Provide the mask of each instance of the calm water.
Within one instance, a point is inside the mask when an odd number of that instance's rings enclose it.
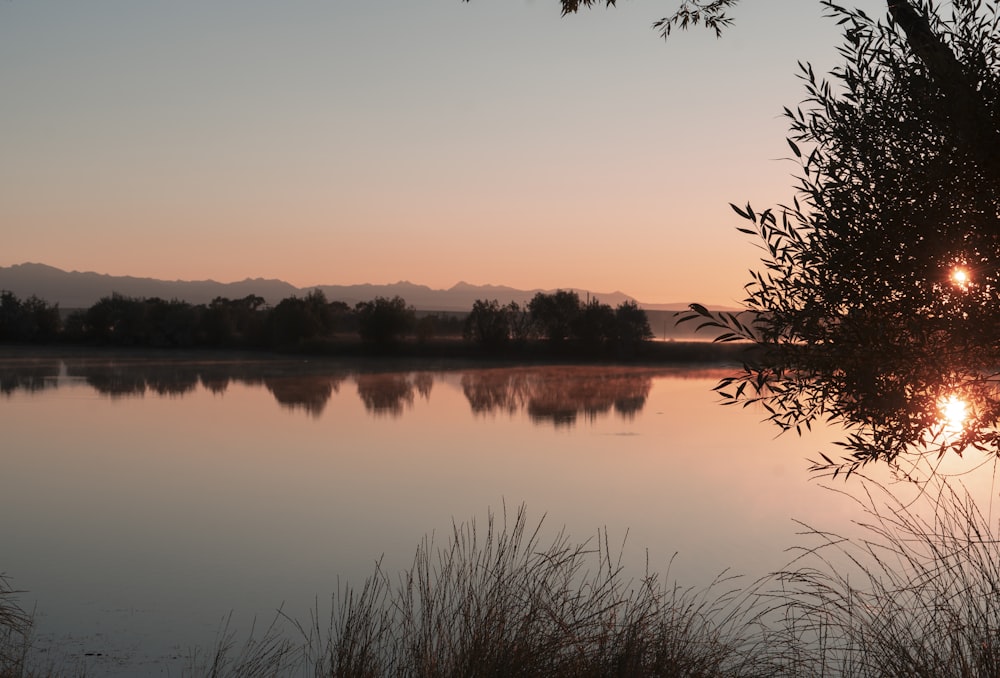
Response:
[[[806,458],[831,449],[832,434],[820,430],[801,440],[760,424],[761,412],[720,407],[710,388],[725,371],[701,369],[570,367],[370,371],[351,364],[320,362],[144,362],[46,358],[0,360],[0,429],[3,433],[3,471],[0,490],[0,566],[36,613],[42,645],[55,657],[84,663],[96,674],[179,675],[190,647],[211,645],[222,619],[231,613],[239,629],[271,621],[277,608],[306,622],[313,607],[329,611],[329,596],[343,582],[362,582],[379,558],[388,572],[407,567],[422,536],[435,531],[443,543],[452,524],[525,505],[531,519],[545,521],[547,535],[564,526],[575,541],[584,541],[606,527],[612,542],[623,542],[624,562],[638,575],[646,564],[663,574],[676,553],[669,575],[683,585],[703,586],[726,568],[753,578],[784,566],[802,528],[794,520],[846,534],[857,515],[849,499],[809,479]]]

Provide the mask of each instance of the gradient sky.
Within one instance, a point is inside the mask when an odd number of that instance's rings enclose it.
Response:
[[[790,161],[781,109],[804,98],[795,61],[811,61],[824,72],[834,65],[838,31],[813,0],[744,0],[726,37],[696,30],[661,41],[650,24],[676,7],[675,0],[627,0],[615,10],[597,9],[561,19],[558,0],[264,0],[11,0],[0,4],[0,217],[2,224],[1,266],[33,261],[73,270],[174,279],[282,278],[296,285],[413,282],[443,289],[459,281],[531,288],[577,287],[599,293],[620,290],[646,302],[737,303],[760,254],[727,204],[752,202],[758,209],[790,201],[796,165]],[[849,2],[881,16],[883,0]]]

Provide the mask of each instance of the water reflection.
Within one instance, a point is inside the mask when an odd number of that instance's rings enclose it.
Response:
[[[264,385],[280,404],[292,410],[300,408],[315,417],[320,416],[332,394],[339,391],[340,384],[346,379],[346,375],[298,375],[274,377],[263,379]]]
[[[376,371],[377,364],[270,359],[252,360],[203,360],[128,358],[87,358],[42,359],[0,358],[0,391],[5,394],[83,384],[111,400],[146,396],[183,397],[201,388],[222,397],[233,384],[266,389],[281,407],[320,418],[328,402],[347,380],[352,380],[365,411],[374,416],[400,417],[414,406],[418,398],[429,401],[437,378],[444,379],[462,391],[474,415],[527,414],[534,423],[561,427],[612,415],[627,419],[634,417],[646,404],[654,377],[676,371],[656,368],[593,366],[548,366],[432,371],[421,369],[390,371]],[[687,370],[685,376],[699,376],[699,372]]]
[[[612,411],[624,418],[631,418],[644,407],[652,382],[652,372],[632,369],[600,367],[553,367],[542,371],[530,368],[470,371],[463,374],[461,382],[464,393],[475,414],[517,413],[524,410],[535,423],[549,422],[558,427],[573,425],[581,415],[591,421]]]
[[[408,375],[396,373],[369,373],[355,376],[358,394],[368,412],[374,415],[388,415],[394,417],[401,416],[405,408],[413,404],[414,398],[414,384],[410,379]]]
[[[15,363],[8,368],[0,369],[0,392],[7,396],[19,390],[34,392],[56,386],[60,367],[59,362],[26,360]]]

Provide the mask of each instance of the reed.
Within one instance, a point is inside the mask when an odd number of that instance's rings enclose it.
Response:
[[[395,583],[379,568],[358,591],[339,589],[328,626],[321,630],[315,618],[306,634],[316,676],[344,677],[559,676],[769,676],[761,662],[763,655],[744,631],[754,627],[753,596],[736,585],[734,578],[722,577],[704,592],[664,586],[654,573],[633,581],[625,577],[620,560],[610,548],[606,533],[591,543],[573,544],[562,531],[550,542],[541,543],[541,521],[529,530],[523,506],[513,517],[490,514],[482,531],[474,521],[454,526],[447,544],[439,548],[431,535],[421,543],[411,566]]]
[[[302,656],[299,646],[290,640],[282,627],[284,618],[280,611],[261,634],[257,634],[255,622],[241,643],[236,632],[232,627],[232,613],[221,623],[212,652],[204,653],[198,648],[194,648],[189,655],[185,675],[194,678],[265,678],[291,675],[301,670]]]
[[[52,674],[47,671],[42,671],[36,668],[29,668],[28,662],[33,624],[32,617],[20,606],[17,597],[20,592],[11,587],[9,578],[0,572],[0,678],[34,678]]]
[[[961,486],[939,479],[931,481],[919,499],[906,504],[885,487],[866,483],[860,493],[851,496],[861,509],[864,537],[849,539],[811,528],[804,534],[816,544],[805,549],[786,571],[775,576],[776,587],[771,593],[783,618],[769,642],[784,676],[843,676],[858,678],[897,676],[946,678],[1000,676],[1000,542],[997,525],[981,512],[975,501]]]

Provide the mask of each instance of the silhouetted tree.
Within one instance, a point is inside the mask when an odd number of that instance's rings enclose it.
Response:
[[[510,307],[500,305],[499,300],[476,300],[464,324],[463,335],[466,340],[473,342],[491,350],[496,350],[504,347],[510,343],[512,333],[510,318]]]
[[[223,347],[256,345],[261,341],[262,329],[266,316],[264,311],[265,299],[255,295],[249,295],[241,299],[233,300],[222,297],[215,298],[207,307],[202,318],[202,330],[206,340],[210,345]]]
[[[271,345],[282,346],[291,345],[329,335],[333,330],[334,314],[322,291],[317,289],[310,292],[303,299],[293,296],[282,300],[270,313],[267,320]]]
[[[439,317],[435,314],[427,314],[415,319],[415,334],[419,343],[424,343],[435,337],[438,332]]]
[[[359,330],[357,315],[353,307],[342,301],[332,301],[328,304],[332,315],[334,332],[343,333],[357,334]]]
[[[120,345],[144,345],[148,343],[148,327],[145,316],[147,311],[143,300],[114,293],[110,296],[103,297],[86,311],[82,328],[84,338],[99,343],[108,343]]]
[[[953,3],[951,16],[942,16],[926,2],[916,3],[924,29],[900,21],[876,22],[863,14],[824,3],[845,26],[844,65],[833,72],[833,85],[818,79],[807,64],[802,71],[808,98],[801,108],[785,110],[791,125],[790,147],[802,164],[799,193],[791,206],[757,212],[750,206],[733,208],[751,224],[743,231],[759,237],[766,247],[765,271],[754,273],[745,303],[758,317],[750,323],[733,314],[714,314],[697,304],[688,318],[721,328],[720,340],[749,339],[763,347],[758,359],[718,387],[732,401],[761,401],[768,409],[770,419],[784,429],[800,430],[818,419],[838,421],[848,428],[846,459],[835,461],[825,456],[816,468],[852,471],[872,460],[895,461],[900,454],[974,447],[1000,454],[998,374],[1000,359],[1000,153],[989,150],[1000,126],[1000,36],[996,6],[963,0]],[[970,414],[961,434],[947,431],[941,413],[942,402],[952,396],[967,402]],[[940,74],[950,68],[956,82],[943,84]]]
[[[591,352],[599,352],[612,346],[616,336],[615,313],[611,306],[600,302],[595,296],[581,306],[572,323],[573,335],[578,339],[585,349]]]
[[[528,308],[532,321],[538,328],[540,333],[551,342],[556,344],[564,342],[571,336],[575,320],[580,311],[580,300],[578,295],[575,291],[558,290],[552,294],[539,292],[529,301]]]
[[[355,309],[358,317],[359,331],[362,341],[375,347],[386,348],[400,341],[414,329],[416,321],[414,308],[406,304],[405,300],[397,295],[391,299],[380,297],[368,302],[359,302]]]
[[[510,327],[510,336],[513,343],[518,344],[523,344],[528,341],[534,339],[538,336],[538,329],[532,319],[530,311],[516,302],[512,301],[507,306],[507,320]]]
[[[158,298],[150,298],[143,301],[144,309],[145,326],[142,331],[148,345],[156,347],[190,347],[202,341],[198,334],[201,323],[201,314],[204,308],[176,299],[168,301]]]
[[[34,295],[22,300],[10,292],[5,291],[0,294],[0,341],[29,342],[48,342],[57,339],[61,330],[61,322],[58,305],[51,306]]]
[[[654,337],[646,312],[640,308],[635,301],[627,300],[618,305],[615,310],[615,343],[620,354],[627,356],[633,356],[641,350],[642,344]]]

